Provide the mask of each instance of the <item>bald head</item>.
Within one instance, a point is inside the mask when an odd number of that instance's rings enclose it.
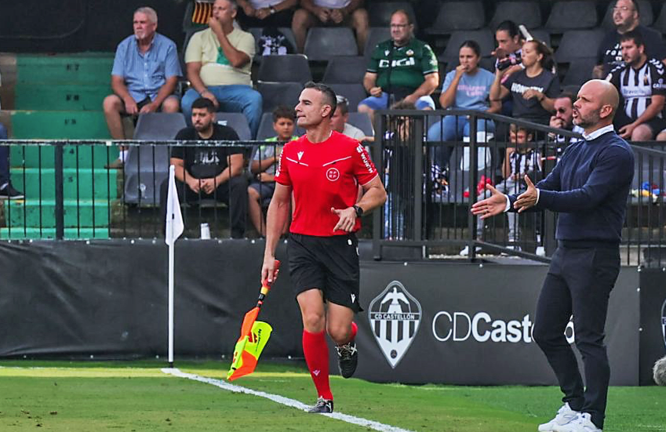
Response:
[[[574,105],[574,124],[583,127],[588,133],[602,127],[612,124],[614,116],[619,104],[619,94],[615,86],[609,82],[604,80],[595,79],[587,82],[583,85],[578,93],[578,98]]]
[[[587,91],[597,96],[602,105],[610,105],[613,109],[613,113],[617,110],[619,103],[619,94],[616,87],[607,80],[594,79],[585,83],[581,89],[581,93],[584,89]]]

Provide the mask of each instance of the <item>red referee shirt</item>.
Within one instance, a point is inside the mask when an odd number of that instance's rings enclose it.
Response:
[[[290,230],[292,233],[315,236],[327,236],[348,234],[342,230],[333,231],[340,217],[330,211],[331,207],[343,209],[353,206],[357,201],[358,185],[366,185],[378,175],[375,167],[364,147],[358,141],[334,131],[326,141],[319,143],[311,143],[306,135],[285,145],[275,177],[276,182],[286,186],[292,186],[295,204]],[[360,219],[356,219],[355,232],[360,229]]]

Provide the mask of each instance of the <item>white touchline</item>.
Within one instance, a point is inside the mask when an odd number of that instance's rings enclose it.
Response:
[[[251,389],[228,383],[222,380],[204,377],[198,375],[183,372],[178,369],[164,368],[162,372],[175,376],[214,385],[222,389],[236,393],[242,393],[262,397],[278,403],[287,406],[305,411],[310,407],[296,400],[277,395]],[[412,432],[412,431],[349,415],[334,412],[330,414],[319,414],[349,423],[369,428],[381,432]]]

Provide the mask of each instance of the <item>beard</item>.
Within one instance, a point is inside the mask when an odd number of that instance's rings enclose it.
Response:
[[[599,113],[591,113],[587,116],[582,116],[580,112],[577,112],[577,118],[573,118],[573,124],[582,128],[585,129],[598,123],[600,119]]]

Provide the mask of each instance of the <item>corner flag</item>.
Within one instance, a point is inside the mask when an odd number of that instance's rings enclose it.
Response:
[[[175,167],[171,164],[169,172],[169,179],[167,203],[165,238],[165,243],[171,246],[180,236],[184,230],[184,226],[175,181]]]

